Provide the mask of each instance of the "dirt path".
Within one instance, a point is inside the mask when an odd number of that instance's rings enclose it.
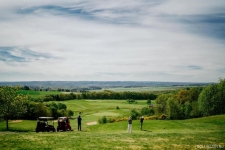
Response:
[[[15,122],[15,123],[24,121],[22,120],[14,120],[10,122]]]

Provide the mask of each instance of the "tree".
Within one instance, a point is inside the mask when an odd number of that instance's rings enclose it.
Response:
[[[218,90],[219,94],[218,92],[218,101],[217,105],[218,103],[217,113],[220,114],[224,114],[225,112],[225,108],[224,110],[225,106],[225,79],[219,79]]]
[[[26,90],[30,90],[29,86],[24,86],[23,89]]]
[[[208,86],[204,88],[200,94],[199,98],[198,99],[199,109],[203,115],[204,116],[208,116],[213,115],[224,114],[225,112],[225,108],[224,110],[225,104],[225,97],[224,99],[225,93],[225,79],[220,79],[218,84],[213,84]]]
[[[134,120],[137,119],[138,115],[139,117],[139,112],[134,109],[132,109],[130,113],[130,114],[133,120],[134,118]]]
[[[179,105],[177,104],[177,100],[176,102],[173,98],[169,98],[167,102],[167,110],[168,118],[171,119],[182,119],[181,112]]]
[[[34,110],[33,114],[34,112],[34,116],[32,117],[37,118],[41,116],[48,116],[48,117],[52,116],[52,112],[51,111],[47,106],[42,103],[38,102],[39,103],[36,103]]]
[[[58,105],[57,105],[59,110],[62,109],[66,110],[67,108],[67,106],[66,105],[62,103],[58,103]]]
[[[216,84],[213,84],[208,86],[203,89],[199,96],[198,102],[199,106],[199,109],[203,115],[204,116],[216,115],[215,111],[216,111],[218,104],[216,103],[219,97],[218,96],[218,89]]]
[[[141,114],[142,116],[146,115],[149,116],[154,115],[154,109],[146,107],[143,107],[141,110]]]
[[[156,100],[156,114],[161,115],[161,114],[165,114],[166,112],[167,100],[173,95],[169,94],[162,94],[158,96]]]
[[[3,86],[5,87],[0,87],[0,114],[2,114],[2,116],[6,121],[6,130],[10,129],[9,128],[8,123],[9,119],[14,119],[12,118],[18,117],[25,113],[27,109],[26,106],[26,102],[28,99],[28,97],[27,96],[18,94],[19,86],[13,87],[7,86]]]
[[[147,101],[148,106],[149,105],[151,104],[151,100],[149,98]]]

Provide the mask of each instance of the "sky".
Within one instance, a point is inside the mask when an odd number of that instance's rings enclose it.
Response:
[[[221,78],[225,78],[225,0],[220,0],[122,0],[118,1],[110,0],[30,0],[2,0],[0,3],[0,81],[151,81],[186,82],[216,82]]]

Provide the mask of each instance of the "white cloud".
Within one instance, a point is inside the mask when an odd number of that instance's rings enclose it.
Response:
[[[224,50],[225,44],[214,38],[189,32],[190,25],[171,20],[163,15],[180,14],[191,15],[196,14],[217,13],[217,12],[214,8],[220,7],[223,2],[210,4],[212,3],[208,1],[204,4],[200,2],[192,1],[186,5],[182,2],[178,1],[159,2],[133,1],[122,1],[118,2],[108,1],[75,1],[47,1],[14,1],[0,2],[0,6],[6,14],[0,16],[0,48],[5,47],[28,48],[31,52],[48,54],[51,58],[39,57],[23,62],[5,62],[0,60],[1,68],[0,74],[2,74],[0,80],[107,80],[138,80],[161,81],[217,81],[219,77],[225,77],[219,70],[224,68],[225,51]],[[46,5],[50,5],[66,7],[71,7],[66,10],[60,10],[38,9],[31,13],[18,13],[18,9],[24,9],[35,8]],[[10,53],[15,56],[27,57],[29,56],[23,55],[19,50],[15,50]],[[69,10],[82,9],[86,14],[73,14]],[[194,69],[188,68],[188,66],[198,66]],[[219,13],[224,12],[219,9]],[[8,74],[11,74],[10,79]]]

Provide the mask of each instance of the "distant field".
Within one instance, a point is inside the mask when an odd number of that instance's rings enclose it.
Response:
[[[168,86],[166,87],[138,87],[130,88],[126,88],[120,87],[122,88],[104,88],[101,90],[92,90],[95,91],[99,91],[108,90],[118,92],[128,91],[139,92],[143,92],[158,91],[168,91],[182,89],[187,88],[183,86]]]
[[[168,86],[166,87],[145,87],[129,88],[104,88],[101,90],[91,90],[89,91],[93,91],[97,92],[107,90],[118,92],[130,91],[135,92],[155,92],[170,91],[182,89],[186,88],[188,87],[179,86],[181,87],[177,86]],[[38,98],[42,97],[46,95],[52,95],[61,94],[59,93],[68,94],[72,92],[66,92],[50,91],[42,91],[26,90],[19,90],[18,93],[23,94],[30,96],[34,98]],[[74,92],[72,93],[76,93],[78,92]]]
[[[33,97],[34,98],[38,98],[42,97],[46,95],[53,95],[60,94],[60,92],[56,91],[41,91],[27,90],[19,90],[18,93],[21,94],[27,95]]]
[[[32,121],[10,122],[10,128],[20,132],[10,132],[0,131],[0,138],[1,140],[0,149],[72,149],[113,149],[144,149],[148,150],[154,149],[158,150],[165,149],[173,150],[194,149],[225,149],[225,115],[220,115],[208,117],[184,120],[144,120],[143,131],[139,130],[139,120],[133,121],[133,130],[132,134],[127,133],[127,121],[122,121],[122,122],[92,125],[89,126],[84,123],[82,125],[83,132],[78,132],[76,129],[77,125],[75,120],[71,120],[74,131],[70,132],[43,133],[27,132],[21,132],[27,130],[31,131],[36,127],[36,122]],[[2,130],[6,122],[0,122],[0,129]],[[86,116],[82,117],[85,121]]]

